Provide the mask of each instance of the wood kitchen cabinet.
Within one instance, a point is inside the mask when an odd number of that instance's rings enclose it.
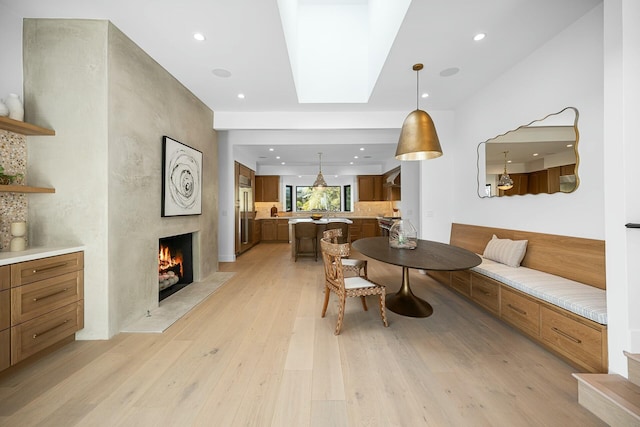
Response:
[[[279,198],[280,176],[263,176],[255,176],[255,202],[279,202]]]
[[[361,238],[372,237],[376,237],[381,235],[381,231],[377,219],[367,218],[351,218],[353,224],[349,224],[349,231],[351,242],[352,242]]]
[[[262,219],[257,222],[261,222],[261,237],[263,242],[289,242],[289,228],[288,219]]]
[[[358,199],[360,202],[365,201],[383,201],[383,175],[357,175],[358,187]]]

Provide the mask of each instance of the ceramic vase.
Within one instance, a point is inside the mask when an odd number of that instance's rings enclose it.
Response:
[[[22,102],[19,97],[15,94],[9,94],[5,102],[6,105],[9,111],[9,118],[16,120],[23,121],[24,119],[24,108]]]
[[[5,117],[9,115],[9,110],[2,100],[0,100],[0,116]]]

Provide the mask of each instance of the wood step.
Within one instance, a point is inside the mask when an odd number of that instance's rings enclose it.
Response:
[[[581,405],[610,425],[615,426],[640,426],[640,387],[618,374],[592,374],[574,373],[573,375],[578,381],[578,400]]]
[[[628,368],[628,377],[630,381],[639,386],[640,386],[640,354],[630,353],[624,350],[624,354],[627,358]]]

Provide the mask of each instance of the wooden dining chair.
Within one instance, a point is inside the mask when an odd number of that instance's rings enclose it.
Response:
[[[362,276],[366,279],[368,278],[367,267],[367,261],[365,260],[352,258],[343,258],[342,262],[343,264],[343,268],[345,272],[351,272],[358,276]],[[333,243],[348,243],[344,242],[340,239],[344,234],[342,228],[331,228],[333,229],[328,229],[323,232],[323,238],[328,238]],[[365,305],[365,311],[366,309],[366,303]]]
[[[320,241],[325,273],[325,297],[321,316],[325,317],[329,299],[330,293],[333,292],[338,296],[338,319],[334,334],[339,336],[341,329],[344,316],[346,297],[360,297],[365,311],[367,310],[365,297],[371,295],[378,295],[380,312],[384,327],[388,326],[386,315],[385,300],[386,292],[385,287],[360,276],[344,277],[343,260],[349,256],[350,252],[350,245],[347,243],[342,244],[332,243],[329,238],[322,238]]]

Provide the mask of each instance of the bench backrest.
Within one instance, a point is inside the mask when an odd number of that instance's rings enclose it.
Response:
[[[467,249],[481,255],[494,234],[499,238],[506,238],[514,240],[528,240],[526,253],[521,265],[525,267],[542,271],[576,281],[602,289],[606,289],[605,260],[605,241],[599,240],[505,229],[453,223],[451,229],[450,244]]]

